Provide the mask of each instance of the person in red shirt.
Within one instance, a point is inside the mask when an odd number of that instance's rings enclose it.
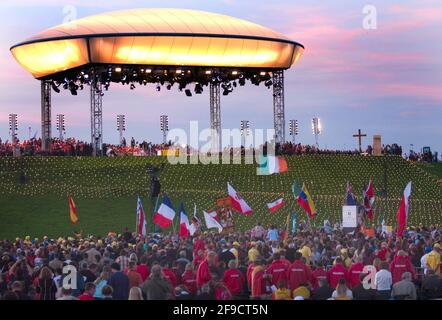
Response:
[[[93,296],[95,292],[95,288],[96,288],[95,284],[91,282],[89,282],[85,284],[85,288],[83,294],[82,294],[77,298],[80,300],[94,300],[94,298]]]
[[[287,272],[288,268],[284,262],[280,259],[280,254],[278,253],[274,253],[273,256],[273,260],[271,264],[267,269],[267,273],[271,275],[271,281],[274,286],[277,286],[278,282],[283,280],[286,285],[287,276]]]
[[[223,281],[225,284],[227,288],[233,296],[239,296],[241,293],[244,283],[244,277],[242,273],[237,268],[237,264],[235,260],[231,260],[228,265],[229,269],[225,271]]]
[[[175,288],[177,284],[176,276],[175,275],[173,271],[169,269],[169,265],[167,261],[165,260],[163,260],[160,264],[161,268],[162,266],[162,271],[164,276],[171,284],[173,288]]]
[[[185,272],[183,273],[181,278],[183,283],[186,287],[191,295],[196,295],[197,293],[196,278],[195,274],[193,270],[193,267],[191,263],[188,263],[185,268]]]
[[[218,282],[214,284],[215,294],[215,299],[218,300],[230,300],[232,299],[232,295],[228,288],[223,284],[219,282]]]
[[[285,250],[281,250],[279,253],[280,255],[280,259],[282,263],[286,266],[286,270],[287,269],[290,267],[291,263],[287,258],[286,260],[286,252]]]
[[[386,261],[386,258],[387,254],[391,254],[391,250],[388,247],[386,242],[382,242],[381,244],[381,248],[377,253],[377,257],[379,257],[381,261]]]
[[[193,264],[196,269],[199,265],[204,259],[204,250],[200,250],[196,253],[198,254],[194,257]]]
[[[210,267],[214,267],[215,265],[215,261],[216,253],[212,251],[208,253],[206,258],[200,263],[197,269],[196,276],[197,287],[198,289],[202,287],[205,284],[212,280],[212,276],[210,271]]]
[[[302,256],[300,252],[296,252],[294,256],[296,260],[291,265],[287,271],[288,287],[291,292],[302,284],[307,284],[311,282],[311,269],[301,260]]]
[[[311,279],[313,291],[319,288],[319,281],[322,279],[327,280],[327,273],[324,269],[323,264],[321,261],[318,261],[316,269],[312,272]]]
[[[136,270],[141,276],[143,283],[149,277],[150,271],[149,273],[149,268],[147,264],[147,257],[143,255],[140,259],[140,263],[137,265]]]
[[[412,277],[410,278],[414,279],[415,273],[409,257],[404,250],[399,250],[397,254],[393,259],[393,260],[390,265],[390,270],[392,274],[392,278],[393,284],[394,284],[402,280],[402,275],[406,272],[410,272]]]
[[[363,273],[364,265],[362,262],[362,257],[358,256],[356,259],[356,263],[352,264],[348,271],[348,279],[347,284],[348,284],[350,288],[355,288],[360,282],[360,274]]]
[[[251,278],[254,266],[254,263],[252,262],[250,262],[247,268],[246,275],[248,288],[250,292],[251,290]]]
[[[200,255],[200,251],[201,249],[203,253],[205,250],[205,243],[202,236],[201,236],[194,241],[193,250],[193,255],[194,259],[198,256]]]
[[[341,257],[337,257],[335,261],[336,262],[334,266],[327,272],[327,279],[329,283],[331,288],[336,288],[338,284],[340,279],[347,279],[348,275],[348,271],[347,270],[343,265],[342,259]]]
[[[251,297],[255,299],[259,299],[262,295],[266,294],[266,278],[265,269],[263,265],[263,262],[261,258],[255,259],[253,271],[251,273]]]

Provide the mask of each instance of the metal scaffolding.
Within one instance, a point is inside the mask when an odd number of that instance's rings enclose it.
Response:
[[[103,95],[101,82],[96,80],[91,83],[90,89],[91,87],[91,141],[93,148],[93,156],[101,155],[102,149],[103,134],[102,127],[102,97]]]
[[[41,83],[41,127],[42,151],[50,151],[51,145],[51,85],[50,81],[42,80]]]
[[[210,124],[212,132],[212,150],[216,152],[220,152],[222,147],[221,142],[221,116],[220,93],[220,83],[210,83]]]
[[[279,70],[274,72],[273,73],[273,105],[274,119],[275,141],[277,143],[285,143],[285,118],[284,95],[284,70]]]

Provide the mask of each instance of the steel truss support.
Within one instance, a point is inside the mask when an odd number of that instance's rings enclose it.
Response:
[[[51,85],[50,81],[42,80],[41,83],[41,137],[42,143],[41,145],[42,151],[50,151],[51,145]]]
[[[221,116],[220,93],[220,83],[210,83],[210,124],[212,132],[212,151],[217,152],[221,152],[222,145],[221,144]]]
[[[281,144],[285,142],[285,117],[284,94],[284,70],[279,70],[274,72],[273,73],[273,105],[274,119],[275,141],[277,143],[281,143]]]
[[[101,155],[102,151],[103,132],[102,127],[102,85],[100,81],[95,80],[90,84],[91,92],[90,100],[91,104],[91,141],[93,148],[93,156]]]

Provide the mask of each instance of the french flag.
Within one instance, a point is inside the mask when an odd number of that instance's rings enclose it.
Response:
[[[236,211],[245,215],[252,215],[253,211],[249,206],[244,199],[241,198],[241,197],[229,183],[227,183],[228,191],[228,195],[232,203],[232,206]]]
[[[285,204],[283,198],[281,198],[269,203],[267,203],[267,206],[270,213],[274,213],[276,212]]]
[[[183,203],[181,203],[180,206],[180,225],[179,236],[183,238],[188,238],[190,233],[189,230],[190,224],[186,213],[184,207]]]
[[[153,223],[156,225],[160,226],[162,228],[167,228],[171,226],[173,222],[173,220],[175,216],[175,209],[174,209],[170,200],[168,196],[165,194],[163,198],[163,201],[158,210],[154,215]]]
[[[400,206],[397,212],[397,216],[398,226],[397,236],[402,237],[404,231],[406,226],[408,217],[411,192],[412,186],[412,182],[410,181],[407,185],[404,191],[401,201]]]

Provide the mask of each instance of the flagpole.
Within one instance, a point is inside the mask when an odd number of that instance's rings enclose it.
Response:
[[[136,215],[136,221],[135,228],[135,232],[138,236],[138,221],[139,219],[138,214],[139,216],[138,207],[138,201],[139,197],[137,195],[137,200]]]

